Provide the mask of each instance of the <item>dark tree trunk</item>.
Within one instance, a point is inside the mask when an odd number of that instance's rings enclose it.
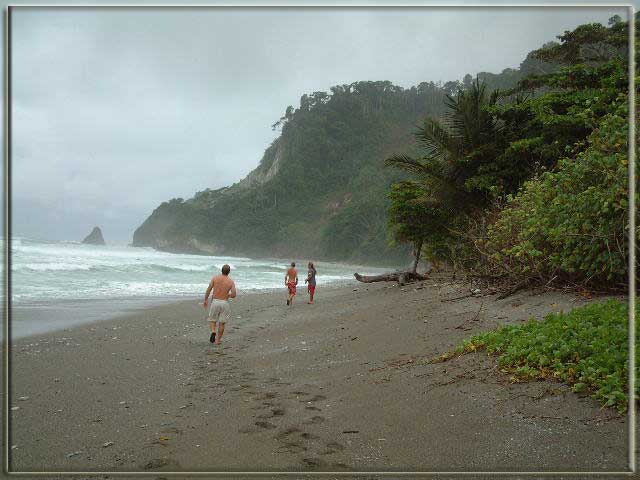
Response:
[[[417,273],[417,269],[419,264],[423,242],[421,239],[420,241],[415,244],[414,252],[414,261],[412,265],[412,268],[411,273],[415,275]]]
[[[385,274],[370,276],[363,276],[357,273],[353,276],[359,281],[365,283],[369,283],[385,281],[390,281],[397,282],[402,285],[416,281],[427,280],[429,275],[422,275],[415,272],[391,272]]]

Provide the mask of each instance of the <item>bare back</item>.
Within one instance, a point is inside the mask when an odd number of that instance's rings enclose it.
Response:
[[[297,270],[293,267],[287,271],[287,275],[288,281],[289,282],[297,283],[298,281]]]
[[[227,300],[230,298],[234,298],[236,295],[235,282],[227,275],[221,274],[212,278],[211,283],[212,288],[213,286],[213,298],[219,300]]]

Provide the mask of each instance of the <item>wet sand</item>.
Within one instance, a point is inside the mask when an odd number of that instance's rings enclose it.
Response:
[[[495,361],[482,352],[436,364],[426,363],[434,356],[448,350],[472,333],[585,304],[585,300],[572,294],[523,292],[499,301],[494,296],[453,299],[469,293],[469,286],[435,277],[427,282],[402,288],[388,284],[355,284],[339,288],[318,288],[316,305],[306,305],[306,295],[299,295],[291,309],[285,305],[286,292],[242,295],[237,298],[221,346],[211,346],[202,307],[194,300],[150,308],[111,320],[15,341],[11,351],[10,407],[10,448],[11,471],[125,471],[160,472],[301,472],[627,471],[627,418],[587,397],[575,395],[563,384],[545,381],[514,385],[495,369]]]

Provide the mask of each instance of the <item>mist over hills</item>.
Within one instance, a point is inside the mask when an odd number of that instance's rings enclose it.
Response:
[[[190,199],[175,198],[161,204],[134,233],[133,244],[171,252],[308,258],[356,262],[395,263],[409,261],[408,247],[390,245],[387,230],[388,191],[391,184],[403,178],[403,174],[383,166],[386,157],[401,150],[411,154],[416,145],[413,135],[417,125],[427,116],[441,117],[445,110],[444,99],[472,82],[473,78],[469,73],[463,80],[444,83],[424,82],[406,89],[385,81],[363,81],[331,87],[329,92],[315,92],[302,96],[298,108],[289,106],[273,127],[281,130],[280,136],[267,148],[258,166],[241,181],[228,187],[198,192]],[[498,75],[482,71],[477,76],[491,88],[511,88],[526,75],[549,72],[556,67],[528,56],[517,69],[506,69]]]

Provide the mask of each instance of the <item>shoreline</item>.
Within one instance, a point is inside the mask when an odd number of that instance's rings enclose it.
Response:
[[[466,355],[437,365],[425,362],[477,332],[588,303],[580,297],[554,292],[541,293],[521,292],[501,301],[491,297],[471,297],[449,302],[469,288],[465,284],[435,277],[430,280],[400,288],[389,284],[363,284],[317,289],[317,304],[308,306],[302,288],[293,307],[286,308],[284,293],[247,294],[235,300],[221,349],[210,345],[201,305],[182,302],[148,308],[129,315],[48,335],[15,340],[12,345],[10,408],[10,451],[12,471],[341,471],[626,471],[627,418],[553,381],[513,384],[495,368],[495,360],[480,354]]]
[[[319,256],[294,254],[294,255],[285,257],[269,256],[264,256],[257,253],[248,257],[227,252],[223,252],[216,254],[203,251],[194,251],[174,249],[167,249],[159,248],[149,245],[134,245],[132,243],[125,246],[135,248],[149,249],[159,252],[180,255],[191,255],[215,257],[222,258],[231,257],[235,258],[256,259],[275,261],[282,262],[286,264],[292,260],[299,261],[295,259],[303,258],[310,259],[315,262],[324,262],[338,265],[353,266],[368,266],[378,268],[401,269],[396,260],[390,260],[389,263],[382,261],[378,263],[366,263],[368,264],[354,263],[349,260],[338,260]],[[407,258],[407,264],[405,268],[410,267],[411,261],[409,248],[406,252]],[[375,259],[367,259],[361,261],[371,262]]]
[[[11,339],[22,339],[66,330],[80,326],[84,326],[116,319],[123,316],[130,315],[145,309],[178,303],[192,302],[197,303],[202,301],[207,285],[203,285],[202,295],[150,296],[141,296],[102,298],[55,299],[35,301],[12,301],[9,330]],[[240,295],[277,295],[284,288],[274,288],[252,288],[240,291]],[[321,285],[323,289],[329,289],[340,288],[346,285],[356,285],[356,281],[352,279],[330,281]],[[4,329],[0,334],[0,340],[4,339]]]

